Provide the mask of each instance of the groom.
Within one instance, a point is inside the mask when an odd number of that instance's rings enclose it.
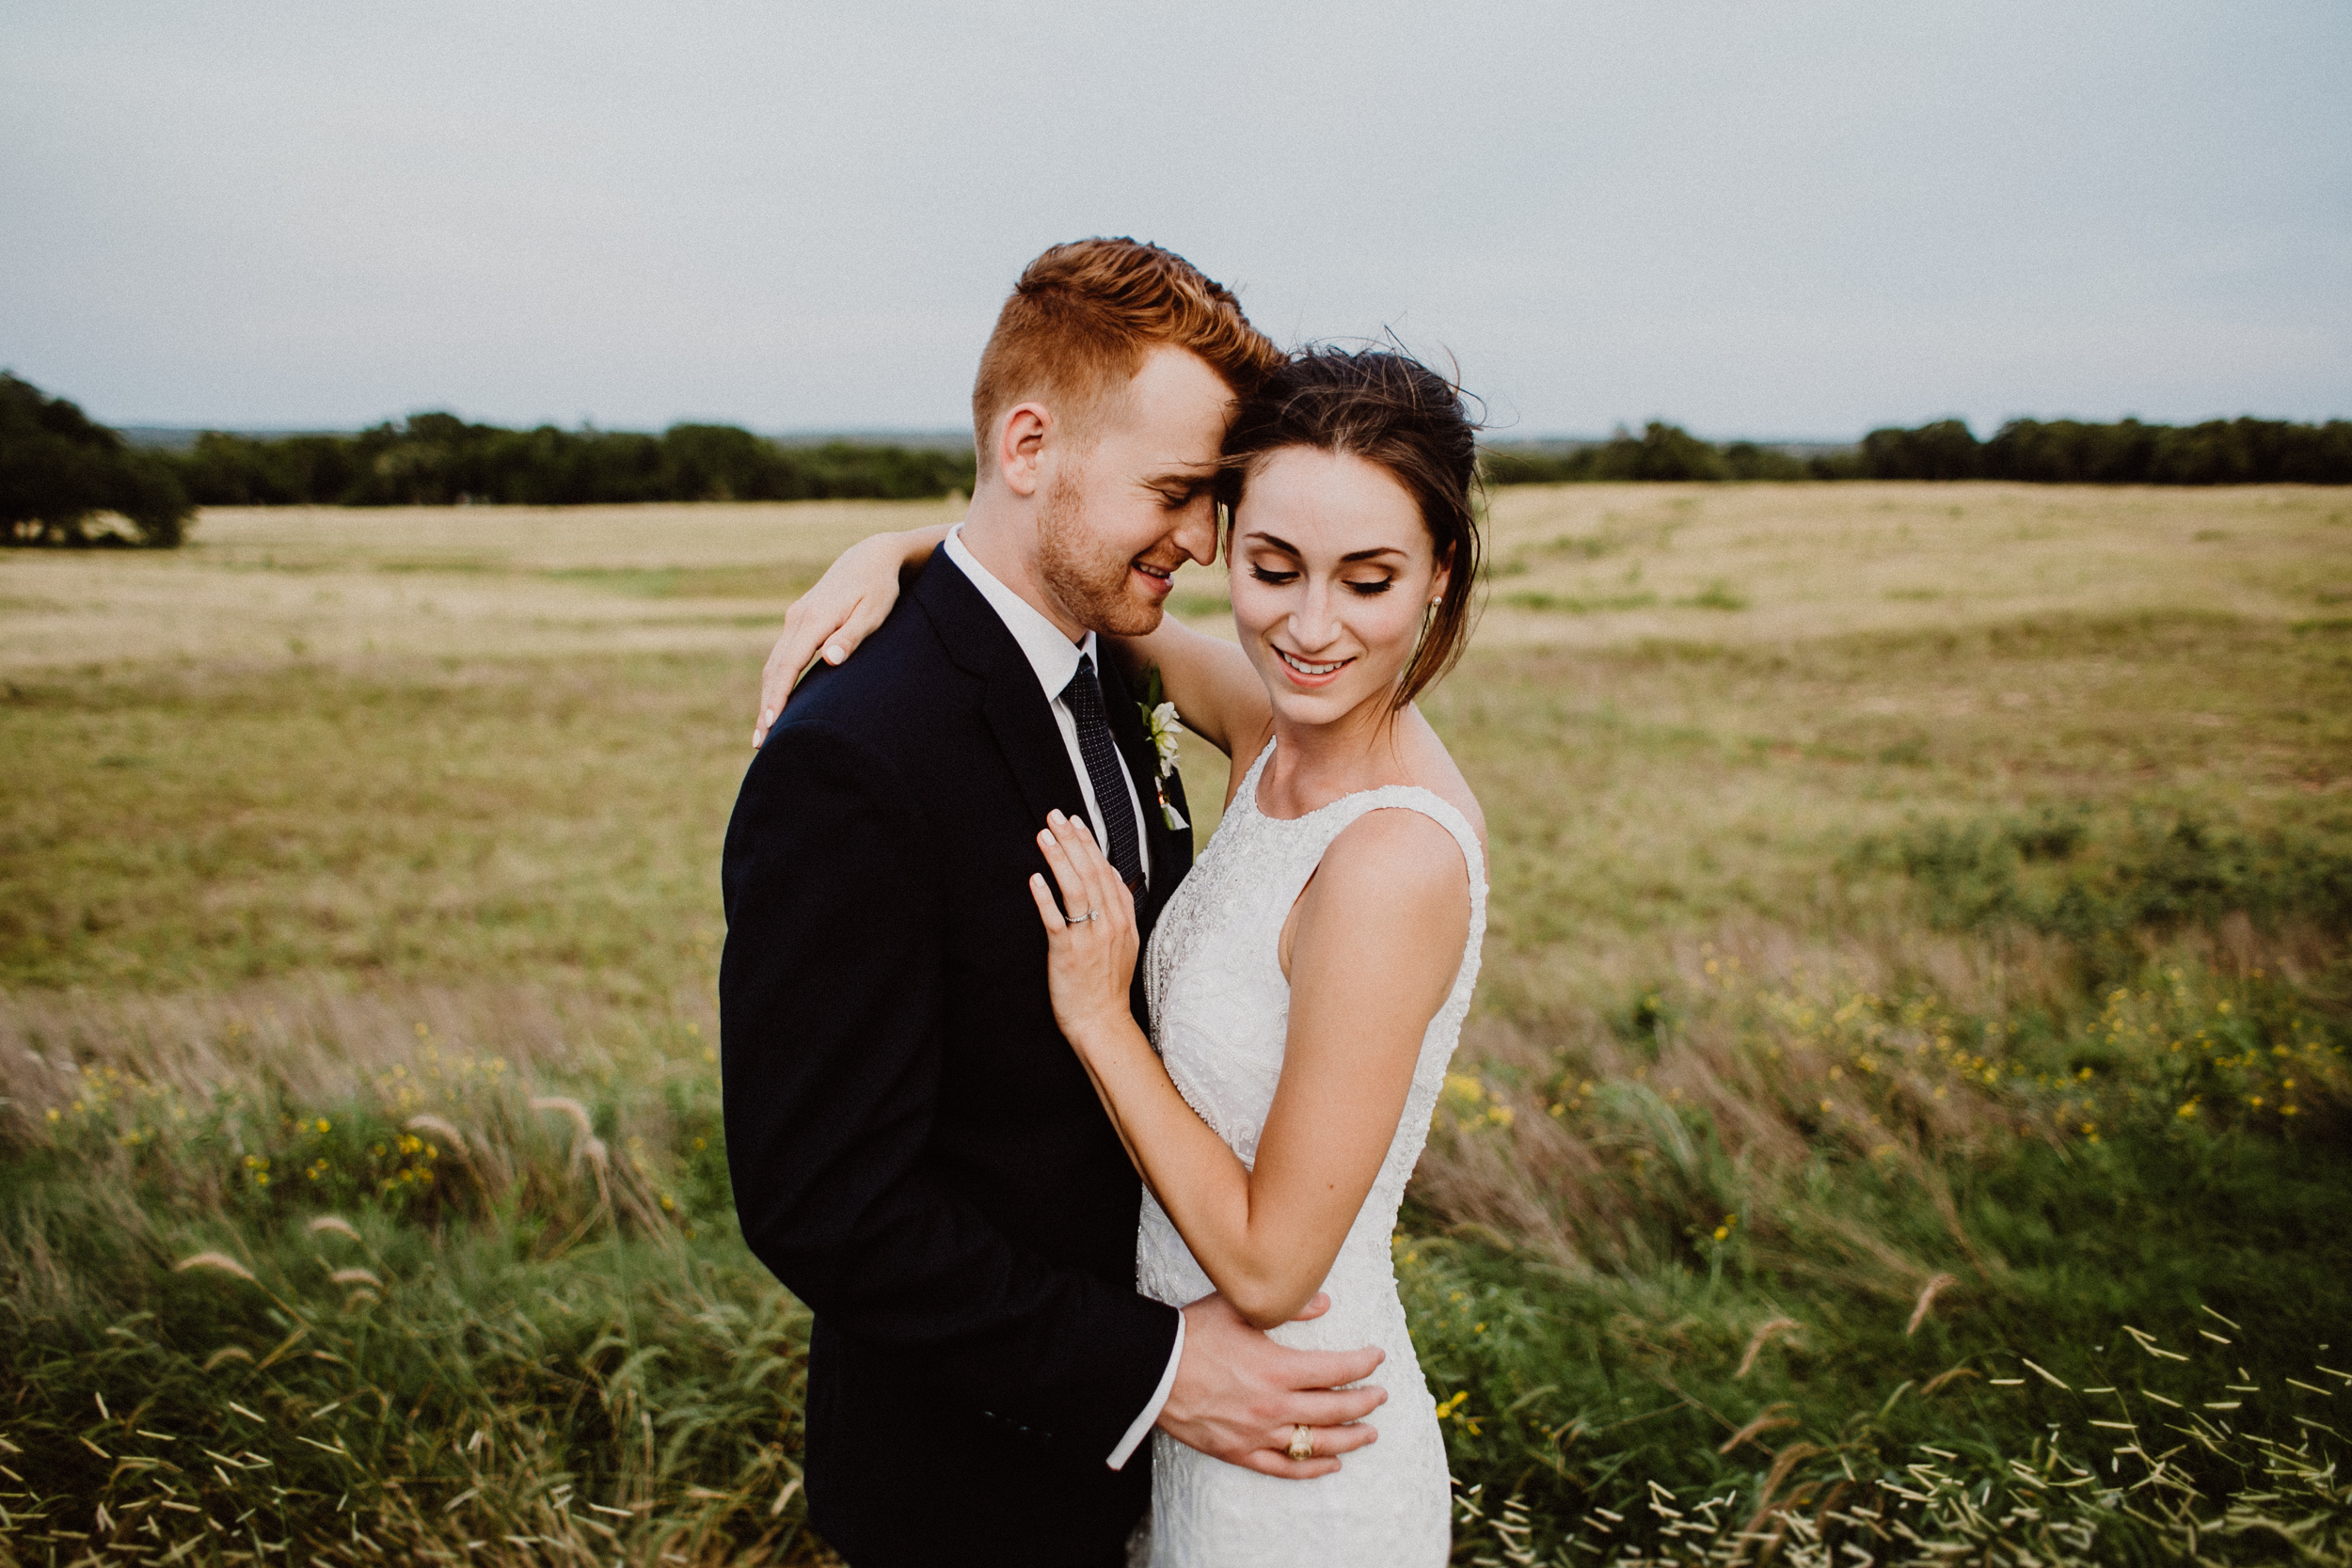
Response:
[[[1025,887],[1049,810],[1084,816],[1133,888],[1145,938],[1192,859],[1180,779],[1161,776],[1134,700],[1094,634],[1150,631],[1183,562],[1214,559],[1211,480],[1235,403],[1279,357],[1226,291],[1170,252],[1124,239],[1053,247],[1026,269],[985,348],[974,394],[979,468],[969,515],[853,659],[811,674],[745,776],[725,842],[727,935],[721,977],[726,1134],[745,1240],[813,1312],[804,1474],[814,1527],[857,1568],[990,1564],[1110,1568],[1149,1501],[1151,1430],[1266,1474],[1308,1479],[1365,1440],[1378,1390],[1333,1391],[1372,1372],[1378,1352],[1307,1353],[1278,1347],[1215,1295],[1177,1311],[1134,1291],[1139,1182],[1048,1004],[1045,938]],[[1315,1429],[1312,1462],[1283,1452],[1298,1424]]]

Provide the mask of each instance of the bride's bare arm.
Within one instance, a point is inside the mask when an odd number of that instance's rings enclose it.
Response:
[[[1110,638],[1124,669],[1133,676],[1154,665],[1160,670],[1165,697],[1174,704],[1185,725],[1232,759],[1254,755],[1270,729],[1272,715],[1264,686],[1244,653],[1234,644],[1195,630],[1168,614],[1153,632],[1141,636]],[[1140,689],[1139,681],[1130,680],[1130,689]]]
[[[851,546],[834,562],[817,584],[792,605],[764,668],[754,746],[760,746],[801,676],[820,655],[828,663],[840,664],[880,625],[895,603],[906,573],[919,569],[946,536],[948,524],[875,535]],[[1110,639],[1129,673],[1157,664],[1166,698],[1174,703],[1186,726],[1231,756],[1254,754],[1271,724],[1271,711],[1262,684],[1239,648],[1167,618],[1148,636]]]
[[[1041,877],[1031,886],[1049,936],[1049,973],[1057,1022],[1078,1053],[1132,1160],[1220,1293],[1259,1328],[1289,1321],[1321,1286],[1376,1176],[1399,1124],[1427,1024],[1446,997],[1461,961],[1470,918],[1469,873],[1453,835],[1422,814],[1391,809],[1368,814],[1335,838],[1297,907],[1287,967],[1292,998],[1283,1066],[1253,1168],[1245,1165],[1182,1098],[1129,1011],[1128,988],[1137,946],[1132,899],[1082,825],[1057,816],[1040,840],[1070,911],[1097,911],[1097,919],[1066,922]]]
[[[876,534],[851,546],[834,562],[818,581],[787,609],[784,629],[766,661],[753,745],[760,747],[801,675],[821,653],[828,663],[838,664],[884,620],[898,596],[903,573],[918,570],[948,534],[949,524],[910,531]]]

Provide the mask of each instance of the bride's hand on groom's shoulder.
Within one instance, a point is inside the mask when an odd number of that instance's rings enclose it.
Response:
[[[787,609],[784,628],[763,668],[758,717],[752,744],[757,749],[783,710],[799,678],[820,655],[826,663],[838,666],[885,620],[899,594],[901,572],[930,536],[931,530],[873,535],[850,547],[830,565],[820,579]]]
[[[1028,884],[1048,936],[1048,985],[1057,1023],[1070,1042],[1083,1052],[1107,1029],[1135,1028],[1128,998],[1139,944],[1132,894],[1100,850],[1086,822],[1055,812],[1038,842],[1054,874],[1061,896],[1058,905],[1043,876],[1032,874]]]

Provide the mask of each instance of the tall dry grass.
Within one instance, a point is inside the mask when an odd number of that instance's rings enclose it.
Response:
[[[1419,1214],[1396,1245],[1399,1273],[1464,1476],[1463,1550],[1476,1562],[2342,1561],[2352,1534],[2340,1403],[2352,1390],[2338,1344],[2352,1341],[2340,1232],[2285,1239],[2327,1211],[2352,1126],[2352,1072],[2330,1019],[2308,1006],[2308,984],[2343,965],[2341,934],[2306,927],[2260,932],[2243,923],[2152,945],[2132,981],[2082,999],[2077,953],[2028,930],[1973,940],[1915,930],[1829,946],[1760,927],[1686,942],[1623,1004],[1518,1024],[1490,1020],[1464,1045],[1411,1193]]]
[[[2340,1438],[2352,1246],[2332,1217],[2352,1187],[2339,1051],[2352,1041],[2352,643],[2338,604],[2352,566],[2352,512],[2325,491],[2174,494],[1864,485],[1515,489],[1495,499],[1493,603],[1470,663],[1424,705],[1487,806],[1494,894],[1482,997],[1397,1240],[1397,1274],[1467,1500],[1459,1557],[1470,1561],[2342,1560]],[[819,1560],[796,1489],[804,1319],[734,1233],[709,1059],[719,846],[764,650],[785,597],[883,509],[697,509],[658,513],[211,515],[173,559],[0,561],[0,1559]],[[1189,752],[1195,802],[1217,800],[1223,768]],[[1216,576],[1191,570],[1182,603],[1217,612]]]
[[[370,994],[295,985],[180,997],[13,996],[0,1002],[0,1080],[11,1200],[0,1221],[0,1300],[16,1350],[8,1356],[8,1563],[119,1549],[201,1562],[291,1554],[312,1560],[693,1561],[819,1560],[798,1497],[797,1422],[806,1318],[751,1266],[730,1227],[706,1025],[692,1016],[653,1022],[532,989],[400,988]]]
[[[1652,1271],[1687,1253],[1685,1234],[1740,1217],[1744,1239],[1786,1271],[1822,1271],[1903,1302],[1955,1259],[1922,1257],[1827,1200],[1808,1180],[1826,1162],[1865,1167],[1918,1191],[1939,1217],[1944,1239],[1975,1274],[1994,1268],[1971,1241],[1951,1193],[1951,1178],[2026,1140],[2062,1154],[2137,1119],[2263,1129],[2332,1141],[2344,1135],[2352,1094],[2343,1049],[2294,997],[2341,961],[2339,939],[2305,927],[2259,937],[2241,920],[2231,930],[2179,938],[2129,986],[2083,1009],[2074,950],[2026,930],[1993,942],[1910,929],[1829,947],[1760,926],[1677,942],[1666,977],[1648,972],[1621,1007],[1584,1006],[1534,1024],[1488,1017],[1473,1022],[1453,1076],[1413,1192],[1434,1218],[1478,1227],[1538,1251],[1570,1276]],[[2051,1022],[2080,1010],[2078,1032],[2052,1034]]]

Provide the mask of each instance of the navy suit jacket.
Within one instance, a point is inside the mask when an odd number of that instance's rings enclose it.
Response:
[[[736,1206],[750,1248],[815,1314],[806,1410],[805,1481],[814,1527],[857,1568],[947,1563],[1097,1564],[1110,1558],[1149,1502],[1149,1445],[1115,1473],[1104,1461],[1155,1390],[1173,1347],[1178,1313],[1134,1290],[1139,1183],[1078,1059],[1054,1024],[1046,983],[1046,942],[1025,879],[1046,866],[1034,840],[1050,809],[1084,816],[1084,797],[1033,667],[980,594],[942,551],[854,657],[809,675],[744,777],[724,844],[723,883],[728,928],[720,977],[724,1114]],[[1191,861],[1190,831],[1167,829],[1151,791],[1157,766],[1135,702],[1107,660],[1102,673],[1110,725],[1140,794],[1152,869],[1137,910],[1145,934]]]

